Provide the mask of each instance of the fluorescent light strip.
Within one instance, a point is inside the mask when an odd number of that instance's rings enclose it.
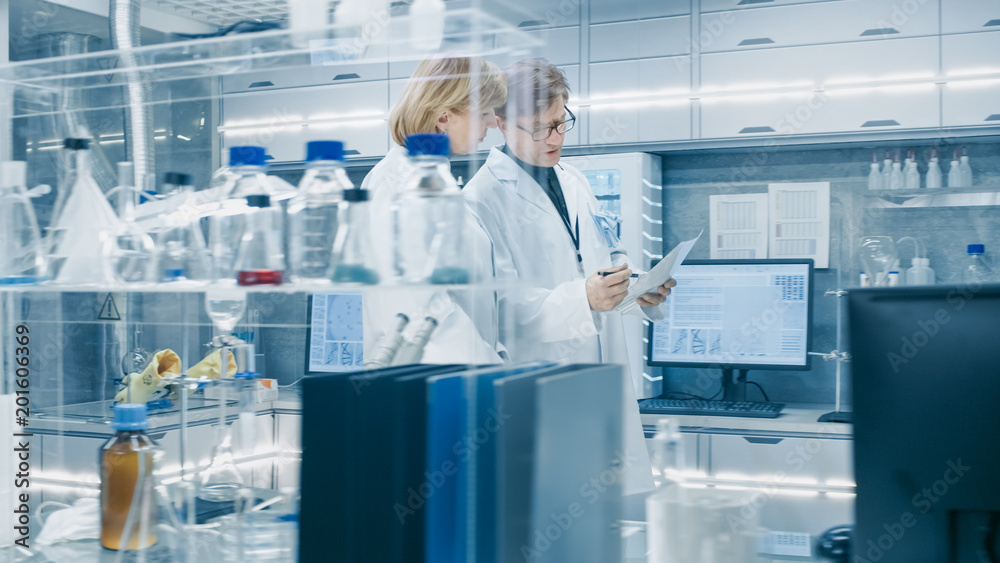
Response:
[[[266,121],[255,122],[245,121],[239,121],[223,124],[216,129],[220,132],[235,132],[239,130],[277,130],[282,131],[289,128],[319,127],[352,124],[364,124],[381,123],[386,121],[387,115],[382,111],[365,111],[342,115],[324,114],[312,116],[307,119],[300,116],[289,116],[279,121],[273,118]]]

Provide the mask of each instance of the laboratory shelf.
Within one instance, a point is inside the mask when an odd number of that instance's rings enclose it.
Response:
[[[352,68],[365,64],[416,63],[431,54],[413,43],[421,31],[413,30],[414,20],[408,16],[394,15],[379,26],[379,32],[357,37],[357,27],[335,24],[304,32],[284,29],[189,40],[121,50],[109,50],[0,65],[0,85],[30,90],[35,94],[25,97],[17,106],[17,116],[56,114],[70,107],[74,110],[128,107],[121,96],[112,93],[130,81],[142,81],[156,84],[150,104],[169,104],[200,99],[213,99],[218,95],[214,88],[193,88],[189,85],[182,91],[168,87],[175,82],[188,82],[269,70],[327,67],[335,71],[339,67]],[[474,7],[446,11],[441,49],[486,57],[516,52],[527,53],[530,48],[541,44],[538,38]],[[64,93],[69,104],[47,104],[45,96]]]

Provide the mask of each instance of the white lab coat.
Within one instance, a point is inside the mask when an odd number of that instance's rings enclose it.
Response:
[[[433,316],[439,323],[424,351],[422,363],[456,363],[485,364],[502,362],[497,333],[497,306],[494,293],[481,289],[462,291],[458,285],[441,291],[414,290],[401,286],[368,294],[365,305],[365,351],[371,350],[393,324],[394,317],[401,312],[409,316],[412,328],[426,315]],[[370,191],[370,215],[373,244],[380,273],[384,280],[390,280],[392,272],[392,205],[395,195],[404,188],[412,170],[406,148],[396,145],[367,175],[360,186]],[[475,280],[488,281],[493,279],[492,252],[489,239],[470,214],[467,218],[465,239],[469,246],[470,266]]]
[[[599,270],[622,264],[631,265],[622,247],[612,248],[594,219],[598,204],[584,176],[572,166],[559,164],[555,169],[565,197],[571,225],[578,224],[582,264],[557,210],[538,182],[500,149],[493,147],[485,164],[464,189],[467,202],[493,243],[496,274],[499,279],[515,279],[530,287],[500,292],[500,330],[512,325],[514,334],[501,333],[501,339],[512,360],[543,360],[621,364],[627,373],[623,382],[626,435],[623,440],[630,453],[640,459],[624,482],[626,495],[654,488],[633,385],[629,376],[623,325],[620,312],[596,313],[590,309],[585,286],[587,277]],[[635,309],[654,321],[664,317],[663,307]]]

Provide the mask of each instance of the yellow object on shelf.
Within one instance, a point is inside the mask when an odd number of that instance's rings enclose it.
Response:
[[[195,378],[205,377],[210,378],[219,378],[221,371],[221,349],[216,349],[197,364],[191,367],[188,371],[188,376]],[[228,368],[226,377],[232,377],[237,371],[237,365],[234,355],[230,352],[228,355]]]
[[[123,383],[127,386],[115,396],[115,402],[130,403],[146,403],[150,398],[161,386],[160,382],[162,378],[179,376],[181,371],[181,361],[177,354],[168,348],[155,353],[153,358],[141,374],[133,373],[125,377]]]

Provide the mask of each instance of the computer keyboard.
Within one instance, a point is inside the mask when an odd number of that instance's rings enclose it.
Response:
[[[642,399],[638,401],[640,413],[649,414],[688,415],[707,415],[760,418],[776,418],[784,407],[784,403],[756,402],[743,401],[736,402],[692,399],[688,400],[676,399],[657,399]]]

